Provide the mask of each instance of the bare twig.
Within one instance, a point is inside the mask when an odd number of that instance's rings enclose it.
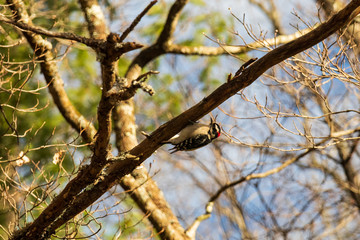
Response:
[[[13,25],[19,28],[21,31],[26,32],[30,32],[51,37],[64,39],[74,41],[85,44],[86,45],[93,48],[98,48],[103,42],[104,41],[92,38],[90,38],[82,37],[70,32],[55,32],[47,30],[43,28],[22,22],[8,19],[0,15],[0,21]]]
[[[136,26],[144,16],[151,8],[151,7],[157,3],[157,0],[152,0],[147,6],[134,20],[128,28],[124,31],[120,37],[119,41],[122,42],[128,35]]]
[[[197,46],[184,46],[175,44],[171,44],[166,46],[166,52],[169,53],[187,55],[213,56],[221,55],[230,53],[233,54],[239,54],[248,52],[255,49],[273,47],[280,44],[285,44],[296,39],[297,38],[313,30],[313,28],[309,28],[302,30],[298,31],[295,33],[287,35],[281,35],[271,38],[261,40],[257,40],[251,43],[244,45],[228,45],[222,44],[221,47]],[[209,38],[217,44],[218,42]]]
[[[75,194],[79,193],[76,184],[81,180],[87,180],[84,175],[89,174],[96,175],[99,169],[98,165],[102,168],[103,160],[109,159],[109,151],[108,149],[109,131],[111,124],[109,115],[112,106],[106,104],[100,105],[98,115],[107,114],[104,118],[99,119],[99,123],[104,127],[99,132],[103,131],[106,134],[98,136],[95,152],[92,163],[95,168],[88,168],[79,174],[79,178],[74,179],[55,200],[64,211],[64,205],[73,200],[75,204],[71,205],[79,208],[72,208],[61,221],[65,222],[92,203],[112,186],[116,183],[117,179],[128,174],[152,154],[160,145],[162,141],[171,137],[180,130],[187,124],[189,119],[196,120],[200,118],[240,90],[251,84],[263,73],[269,68],[282,61],[288,57],[298,53],[329,36],[347,23],[354,15],[358,13],[356,9],[359,5],[360,1],[352,1],[346,8],[337,14],[327,22],[321,25],[312,32],[290,43],[276,49],[254,63],[246,69],[240,75],[236,77],[236,81],[231,81],[222,85],[211,94],[196,105],[182,114],[165,124],[151,134],[152,140],[146,139],[130,151],[132,156],[139,157],[139,161],[128,158],[113,164],[107,171],[103,181],[98,184],[88,191],[83,191],[75,197]],[[50,214],[58,210],[52,206],[52,208],[46,208],[35,225],[34,223],[25,229],[26,234],[33,238],[41,235],[49,224],[47,221],[55,220]],[[149,61],[161,54],[165,53],[163,49],[155,54],[139,60],[136,64],[143,66]],[[116,70],[110,69],[108,78],[109,82],[104,89],[104,94],[110,89],[112,80],[115,80],[114,74]],[[131,78],[129,76],[129,81],[136,79],[140,74],[139,70],[135,69]],[[105,65],[104,63],[101,70],[106,71],[105,67],[115,68],[114,64]],[[167,42],[171,38],[166,38],[163,43]],[[80,183],[86,186],[90,182]],[[171,36],[171,30],[166,33]],[[258,177],[263,177],[263,175],[258,175]]]
[[[241,66],[237,72],[236,72],[234,77],[239,75],[240,74],[250,65],[258,59],[259,58],[252,58],[250,59]]]
[[[162,141],[170,138],[177,133],[188,124],[189,119],[193,120],[197,120],[219,105],[231,96],[235,94],[240,90],[252,83],[264,72],[272,66],[292,55],[294,55],[308,48],[332,34],[342,27],[350,20],[349,17],[354,17],[360,10],[356,8],[360,5],[360,0],[356,0],[351,2],[348,6],[316,29],[294,41],[284,45],[270,52],[246,68],[242,74],[236,77],[236,81],[232,81],[225,83],[200,102],[188,110],[161,126],[151,134],[149,138],[144,139],[141,143],[132,149],[130,153],[135,156],[140,156],[140,161],[132,161],[127,159],[115,163],[109,167],[103,181],[93,188],[91,194],[80,195],[78,200],[84,204],[82,207],[91,203],[100,196],[119,178],[128,174],[145,160],[160,146]],[[286,162],[280,167],[271,170],[267,172],[247,176],[226,186],[230,187],[253,178],[262,178],[280,171],[308,152],[314,150],[310,148],[302,154]],[[214,196],[215,200],[222,193],[220,192]]]
[[[113,86],[105,95],[106,98],[110,98],[110,103],[113,105],[120,101],[128,100],[129,99],[135,95],[137,89],[141,89],[145,92],[152,96],[155,92],[153,88],[149,85],[145,83],[149,76],[153,74],[157,74],[160,72],[156,71],[150,71],[141,75],[136,79],[132,81],[130,86],[129,87],[125,87],[126,82],[127,84],[127,79],[125,78],[117,78],[117,79]]]
[[[59,74],[56,64],[53,60],[54,57],[51,51],[52,47],[51,43],[43,39],[41,36],[25,31],[23,33],[29,43],[40,61],[40,65],[48,86],[50,92],[57,107],[69,124],[81,134],[85,141],[90,142],[95,134],[95,129],[93,125],[83,117],[70,101],[64,89],[63,81]],[[11,22],[22,24],[22,21],[27,22],[26,26],[28,26],[32,29],[32,24],[26,11],[25,10],[23,2],[19,1],[13,2],[15,1],[8,0],[10,6],[16,14],[15,15],[16,20]]]
[[[221,187],[215,194],[211,196],[206,205],[205,209],[205,213],[197,217],[191,225],[190,225],[186,231],[187,235],[193,239],[194,239],[196,231],[201,222],[209,218],[210,217],[213,210],[213,206],[215,201],[220,197],[220,195],[228,189],[233,187],[244,182],[254,179],[263,178],[267,177],[273,174],[277,173],[286,168],[286,167],[299,160],[314,150],[316,149],[312,148],[311,148],[299,155],[288,160],[278,167],[272,169],[268,171],[261,173],[253,173],[249,175],[242,177],[237,180],[227,184]]]
[[[130,152],[133,156],[140,156],[139,161],[132,161],[128,159],[115,163],[109,167],[103,181],[93,188],[91,193],[83,194],[79,195],[78,201],[84,204],[80,210],[84,208],[104,193],[108,188],[112,186],[117,179],[128,174],[151,155],[161,144],[161,142],[172,137],[188,124],[188,119],[197,120],[219,105],[228,98],[255,81],[259,76],[272,66],[292,55],[294,55],[308,48],[327,37],[345,24],[350,21],[349,16],[354,17],[360,9],[356,8],[360,5],[360,0],[352,2],[344,9],[313,31],[294,41],[284,45],[270,52],[246,68],[241,75],[235,77],[233,81],[225,83],[207,97],[197,104],[177,117],[164,124],[151,134],[149,138],[144,139],[140,144],[133,148]],[[266,172],[249,175],[229,184],[226,185],[213,196],[211,198],[209,202],[216,200],[221,194],[226,189],[248,180],[258,178],[262,178],[278,172],[282,170],[308,153],[314,150],[314,148],[308,148],[304,153],[287,161],[278,167]]]

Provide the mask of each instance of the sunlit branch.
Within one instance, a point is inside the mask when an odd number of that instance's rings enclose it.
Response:
[[[196,218],[194,222],[190,225],[186,231],[187,232],[189,236],[194,236],[196,230],[202,221],[206,220],[210,217],[213,210],[214,203],[221,195],[223,193],[228,189],[238,185],[244,182],[251,181],[249,180],[255,179],[264,178],[279,172],[287,167],[293,163],[299,160],[305,156],[309,153],[315,150],[316,149],[310,148],[308,150],[303,153],[299,155],[288,160],[278,167],[272,169],[268,171],[261,173],[253,173],[249,175],[242,177],[237,180],[227,184],[223,186],[214,194],[210,197],[207,204],[206,205],[205,209],[205,213]]]
[[[17,27],[20,31],[30,33],[34,33],[46,36],[48,37],[59,38],[85,44],[86,45],[90,47],[96,48],[100,46],[99,45],[103,44],[103,41],[97,39],[84,37],[76,35],[76,34],[69,32],[56,32],[50,31],[40,27],[24,23],[24,22],[8,19],[0,15],[0,21],[10,24]]]
[[[334,33],[348,22],[360,11],[359,5],[360,1],[352,1],[348,6],[326,22],[307,34],[270,52],[252,64],[241,73],[223,84],[207,97],[191,108],[158,128],[148,137],[130,151],[131,155],[140,157],[138,161],[133,161],[125,159],[116,163],[109,167],[103,181],[94,187],[93,191],[98,190],[97,194],[87,195],[82,198],[90,204],[93,200],[102,195],[100,191],[107,189],[107,186],[115,181],[119,178],[129,173],[151,155],[161,144],[161,142],[167,140],[177,133],[188,124],[189,120],[196,121],[215,108],[227,99],[252,83],[263,73],[269,68],[291,56],[296,54],[310,47]],[[250,175],[230,184],[227,185],[223,188],[228,188],[245,181],[256,178],[263,178],[280,171],[315,149],[313,148],[308,148],[304,153],[287,161],[279,167],[271,170],[267,172]],[[216,198],[221,195],[222,190],[212,197]]]
[[[226,54],[240,54],[259,49],[264,48],[270,48],[274,47],[278,45],[284,44],[294,40],[303,35],[311,31],[314,28],[307,28],[309,29],[300,30],[293,34],[287,35],[280,35],[276,37],[267,39],[259,39],[251,43],[243,45],[238,46],[234,45],[227,45],[214,40],[211,40],[220,45],[220,47],[198,46],[186,46],[175,44],[170,44],[165,46],[165,51],[168,53],[187,55],[215,56]]]

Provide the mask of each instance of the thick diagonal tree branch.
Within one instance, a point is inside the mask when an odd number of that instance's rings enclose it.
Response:
[[[343,27],[354,17],[359,13],[360,0],[354,0],[344,9],[314,30],[296,40],[282,46],[270,52],[243,71],[240,75],[236,76],[228,82],[222,85],[211,94],[200,102],[182,114],[163,125],[154,132],[146,139],[130,151],[130,155],[123,160],[119,161],[109,168],[104,179],[98,182],[92,189],[82,192],[77,199],[73,200],[73,206],[79,206],[78,212],[85,208],[99,197],[108,189],[115,184],[116,180],[128,174],[145,160],[160,146],[162,141],[167,140],[181,130],[190,120],[194,121],[202,117],[227,99],[252,83],[263,73],[268,69],[289,57],[298,53],[308,48],[324,39]]]
[[[91,159],[91,163],[82,169],[75,178],[70,181],[63,190],[49,205],[32,224],[23,229],[20,233],[26,235],[26,239],[38,239],[43,236],[45,229],[68,208],[79,193],[87,186],[93,183],[104,167],[107,163],[107,159],[112,156],[110,151],[109,144],[111,129],[111,111],[114,106],[114,104],[109,97],[106,97],[106,93],[110,88],[115,78],[115,62],[121,54],[121,51],[112,51],[117,44],[108,40],[106,43],[107,46],[102,54],[109,56],[102,59],[102,73],[104,80],[102,97],[99,104],[98,111],[98,116],[99,128],[95,136],[96,137],[93,143],[93,149],[94,153]],[[124,52],[130,49],[134,49],[140,46],[135,44],[129,48],[125,48]],[[18,238],[15,235],[14,239],[18,239],[22,239],[22,234]]]
[[[171,210],[163,196],[160,190],[152,179],[148,179],[149,177],[145,168],[142,168],[130,175],[128,175],[120,181],[121,186],[125,189],[129,191],[134,199],[144,211],[146,213],[151,211],[150,219],[157,219],[152,216],[156,215],[156,211],[145,209],[142,206],[150,204],[145,204],[145,202],[138,199],[151,199],[158,204],[162,205],[162,211],[166,213],[165,218],[174,222],[169,226],[163,227],[157,228],[159,232],[165,232],[165,235],[174,238],[173,236],[177,234],[183,234],[184,230],[180,226],[176,218],[172,213]],[[134,147],[137,143],[135,133],[134,111],[129,111],[128,102],[132,103],[132,99],[127,101],[123,101],[114,113],[115,126],[115,130],[117,138],[117,144],[119,151],[127,151]],[[156,1],[152,1],[125,31],[120,37],[120,41],[124,40],[125,38],[138,22]],[[70,208],[61,219],[54,223],[50,231],[54,230],[72,216],[74,215]],[[140,76],[140,70],[138,75],[127,76],[130,87]],[[156,226],[160,226],[163,221],[151,221]],[[172,228],[170,226],[177,226],[181,230],[176,231]],[[118,119],[120,119],[124,122],[119,123]],[[165,231],[159,230],[165,227]],[[118,125],[121,125],[121,128],[117,128]],[[77,210],[77,205],[73,209]],[[154,205],[156,209],[159,206]],[[98,20],[99,23],[104,21]],[[94,29],[89,29],[90,32]],[[130,131],[127,129],[134,129]],[[104,29],[107,26],[103,26]],[[170,229],[170,231],[166,230]],[[122,136],[124,137],[117,137]]]
[[[168,239],[173,239],[180,238],[176,236],[185,237],[184,230],[179,223],[176,217],[172,212],[165,199],[161,191],[153,180],[149,176],[145,168],[141,168],[128,175],[121,180],[120,184],[123,188],[131,193],[131,196],[144,212],[145,213],[150,213],[150,219],[152,223],[161,234],[163,236]],[[128,151],[138,144],[137,143],[135,132],[135,119],[132,99],[120,102],[114,113],[114,118],[116,138],[116,142],[119,152],[124,151]],[[128,27],[120,37],[120,41],[124,40],[129,33],[156,1],[152,1],[136,18],[132,24]],[[188,1],[177,1],[171,9],[171,13],[175,18],[171,17],[166,23],[165,25],[170,25],[173,21],[178,19],[179,14],[182,8]],[[53,225],[51,231],[55,230],[59,226],[73,216],[75,212],[70,209],[66,212],[67,216],[63,216],[58,222]],[[131,69],[125,77],[128,81],[129,87],[136,79],[140,78],[141,70],[132,73]],[[163,219],[173,222],[170,224],[164,225]],[[75,205],[71,208],[77,213],[78,206]],[[164,32],[168,30],[169,28],[164,27]],[[105,22],[101,20],[94,20],[98,22]],[[149,204],[149,202],[157,203],[155,204]],[[102,28],[107,28],[103,24]],[[89,28],[90,32],[94,30]],[[82,199],[80,195],[78,199]],[[146,208],[149,206],[153,206],[150,208]],[[100,17],[104,15],[99,15]]]
[[[357,18],[357,21],[352,22],[352,26],[346,29],[346,33],[344,35],[345,39],[349,41],[353,41],[355,44],[354,49],[356,49],[356,53],[360,56],[360,33],[359,29],[360,27],[359,18]],[[316,2],[320,5],[322,9],[325,13],[326,17],[329,17],[341,9],[345,6],[345,1],[335,0],[317,0]]]
[[[68,184],[63,193],[75,197],[76,192],[87,182],[82,176],[95,176],[101,168],[104,161],[103,156],[106,157],[108,137],[109,137],[108,133],[110,129],[110,111],[112,104],[108,104],[107,100],[109,99],[109,91],[107,91],[112,85],[112,83],[116,77],[116,71],[113,59],[108,57],[102,59],[103,92],[103,96],[99,106],[99,110],[98,119],[100,127],[97,136],[94,149],[94,156],[92,159],[92,165],[98,163],[97,166],[91,166],[85,169],[72,181]],[[89,23],[89,29],[92,36],[104,37],[106,32],[106,26],[99,27],[99,29],[103,30],[103,33],[91,33],[96,30],[95,26],[92,26],[93,22],[100,22],[104,23],[105,21],[95,19],[95,18],[103,15],[91,15],[91,9],[97,9],[98,6],[91,6],[98,3],[91,1],[81,1],[82,8],[92,16],[87,16],[87,20],[91,18],[94,21]],[[146,191],[152,192],[147,196],[153,196],[157,198],[156,202],[164,202],[163,207],[167,206],[167,212],[171,212],[171,211],[160,191],[152,180],[147,180]],[[68,216],[72,216],[71,205],[72,207],[71,200],[65,207],[69,207],[54,224],[52,223],[48,233],[50,233],[64,222],[62,219],[68,219]],[[144,196],[144,193],[139,193],[137,184],[143,180],[136,179],[138,174],[134,174],[135,177],[131,179],[137,181],[123,181],[127,188],[131,188],[134,193],[132,195]],[[60,213],[64,206],[60,205],[55,201],[56,204],[53,204],[43,212],[42,216],[47,216],[43,213],[49,213],[50,215],[49,209],[51,210],[54,216],[59,215],[55,211],[54,206],[59,207],[55,210]],[[40,226],[45,228],[51,221],[51,219],[42,217],[41,216],[32,224],[35,226]],[[26,235],[28,239],[35,238],[40,236],[41,230],[38,233],[30,231],[35,228],[26,228],[25,231],[27,231]],[[143,86],[140,80],[134,82],[129,88],[130,90],[135,87],[141,87],[150,93],[153,92],[148,88]],[[45,219],[49,220],[49,223],[45,223],[40,219]],[[67,201],[58,196],[57,200],[63,200],[64,203]],[[173,215],[173,221],[177,221],[176,217]],[[87,170],[92,170],[91,175]],[[111,40],[110,35],[108,40]],[[78,181],[80,184],[76,185]],[[157,192],[155,195],[153,191]],[[132,180],[128,178],[127,180]],[[75,184],[76,190],[74,187]]]
[[[147,138],[131,150],[129,156],[117,162],[107,170],[107,175],[91,189],[80,194],[78,198],[74,201],[73,205],[79,207],[78,212],[80,212],[92,203],[116,183],[117,179],[125,176],[130,173],[153,153],[161,144],[161,142],[170,138],[186,126],[189,120],[196,121],[208,113],[237,92],[253,83],[259,76],[271,67],[291,56],[301,52],[328,37],[347,24],[360,12],[360,0],[355,0],[348,4],[345,8],[314,30],[303,36],[270,52],[247,68],[241,74],[234,77],[228,82],[223,84],[207,97],[197,104],[177,117],[162,125]]]
[[[97,176],[105,165],[107,159],[111,154],[108,147],[111,130],[111,111],[114,106],[111,102],[109,97],[104,97],[109,89],[110,89],[115,78],[115,63],[122,54],[142,46],[136,43],[119,43],[117,34],[110,34],[106,40],[101,43],[101,47],[96,49],[102,65],[103,83],[103,96],[99,104],[98,113],[99,129],[96,134],[95,128],[72,106],[63,87],[63,83],[59,75],[51,50],[51,44],[35,33],[29,31],[22,31],[26,38],[41,62],[41,69],[49,85],[49,89],[57,106],[64,117],[82,136],[86,142],[92,142],[96,136],[93,146],[94,154],[91,160],[91,164],[84,168],[79,173],[51,203],[33,223],[19,232],[13,239],[25,237],[21,235],[26,234],[26,239],[39,239],[45,232],[38,229],[37,225],[44,229],[52,223],[68,206],[78,193],[95,180]],[[8,0],[9,5],[13,11],[16,21],[22,22],[28,26],[33,26],[22,1],[16,1]],[[132,97],[135,92],[130,88],[132,95],[128,93],[128,98]],[[31,231],[35,229],[39,231]]]
[[[240,75],[236,76],[230,81],[222,85],[207,97],[197,104],[177,117],[162,125],[146,139],[130,151],[131,154],[141,158],[137,162],[125,160],[116,164],[109,173],[109,177],[114,173],[118,177],[129,173],[129,171],[138,165],[148,157],[160,146],[162,141],[169,139],[187,125],[189,120],[196,121],[208,113],[230,97],[237,93],[240,90],[248,86],[252,83],[267,70],[271,67],[292,56],[297,54],[318,43],[348,24],[360,11],[360,0],[353,0],[346,7],[327,21],[319,26],[315,29],[307,34],[291,42],[281,46],[271,51],[248,67]]]

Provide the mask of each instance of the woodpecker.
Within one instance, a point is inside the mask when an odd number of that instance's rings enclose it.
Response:
[[[206,145],[212,142],[212,141],[220,136],[221,132],[220,126],[211,118],[211,121],[209,125],[198,123],[193,123],[184,128],[180,133],[176,135],[168,141],[163,144],[171,144],[175,146],[170,149],[170,154],[174,153],[178,151],[191,151]]]

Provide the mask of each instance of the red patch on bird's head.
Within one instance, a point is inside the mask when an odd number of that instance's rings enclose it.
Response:
[[[217,139],[221,134],[219,131],[217,134]]]

